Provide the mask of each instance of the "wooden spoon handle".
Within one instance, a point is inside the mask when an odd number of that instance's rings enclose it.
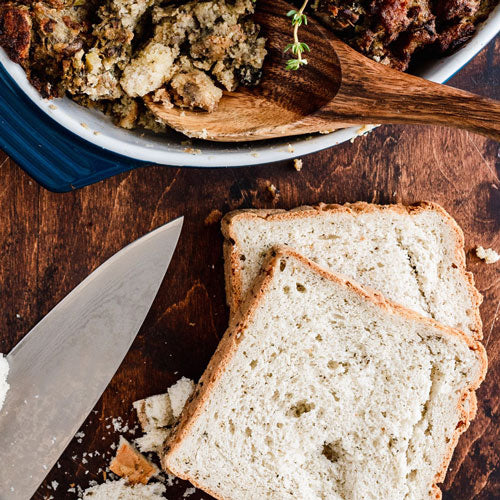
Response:
[[[332,101],[318,112],[315,117],[331,123],[341,121],[355,123],[399,123],[436,124],[456,127],[487,136],[500,142],[500,102],[446,86],[438,84],[384,67],[362,56],[346,45],[336,40],[331,40],[341,64],[343,80],[339,92]],[[352,96],[358,96],[354,106]]]

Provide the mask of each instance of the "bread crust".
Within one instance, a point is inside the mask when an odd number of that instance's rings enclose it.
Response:
[[[362,202],[339,204],[329,204],[321,203],[315,206],[302,206],[288,211],[284,210],[250,209],[238,210],[230,212],[224,216],[221,222],[221,227],[224,238],[223,250],[226,298],[232,317],[244,299],[243,294],[241,274],[240,248],[238,240],[233,228],[233,222],[238,219],[261,219],[276,221],[320,216],[326,213],[339,213],[358,214],[384,212],[391,211],[399,214],[412,216],[427,211],[433,211],[439,213],[450,227],[455,236],[454,261],[465,280],[471,299],[472,309],[470,314],[471,324],[471,330],[475,339],[482,340],[482,322],[479,309],[483,298],[475,286],[473,274],[466,270],[466,261],[464,247],[464,235],[462,229],[446,210],[437,203],[425,201],[409,205],[398,204],[386,205],[379,205]]]
[[[238,349],[244,331],[250,323],[256,309],[271,284],[274,274],[279,268],[279,260],[284,257],[294,258],[327,280],[347,287],[363,298],[388,313],[419,322],[437,330],[445,336],[457,337],[467,345],[469,349],[476,352],[480,363],[480,369],[477,377],[463,392],[457,407],[460,419],[449,443],[440,467],[436,473],[434,482],[429,486],[431,493],[430,498],[441,498],[441,491],[437,484],[443,480],[459,437],[468,427],[474,413],[475,391],[484,379],[487,369],[487,358],[485,349],[481,343],[458,330],[442,325],[433,319],[425,317],[387,299],[380,293],[367,287],[363,288],[353,280],[328,271],[286,246],[273,248],[251,290],[226,331],[198,384],[193,395],[188,401],[181,416],[179,425],[166,444],[162,461],[162,467],[181,478],[188,480],[194,485],[221,500],[225,500],[184,472],[179,470],[171,463],[170,459],[185,437],[189,434],[194,423],[202,414],[209,395],[223,374],[230,360]],[[468,399],[468,410],[463,404]]]

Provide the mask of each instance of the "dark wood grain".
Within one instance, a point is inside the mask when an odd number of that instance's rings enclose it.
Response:
[[[111,383],[82,428],[85,435],[80,443],[75,438],[34,498],[75,498],[67,489],[74,483],[87,487],[89,481],[104,479],[98,470],[110,461],[109,446],[119,438],[110,426],[110,418],[120,416],[132,426],[137,424],[130,405],[135,399],[162,392],[181,375],[199,378],[228,322],[223,283],[221,237],[218,224],[205,220],[214,209],[222,212],[241,207],[293,207],[304,203],[361,201],[408,203],[429,198],[442,204],[457,220],[465,232],[468,264],[485,299],[481,309],[484,325],[484,339],[490,359],[490,371],[480,390],[478,417],[461,439],[443,487],[445,499],[500,499],[500,329],[497,325],[500,301],[500,263],[488,266],[476,258],[471,250],[478,244],[500,250],[500,174],[499,144],[479,136],[438,127],[382,126],[368,136],[304,158],[303,171],[295,172],[291,161],[251,168],[211,170],[152,167],[130,172],[73,193],[52,194],[35,184],[27,175],[0,152],[0,282],[2,313],[0,320],[0,352],[8,352],[34,324],[97,266],[127,243],[179,215],[185,215],[184,230],[166,278],[135,343]],[[450,83],[498,99],[500,75],[500,39],[496,39]],[[180,482],[168,489],[168,499],[181,498],[188,484]],[[279,197],[273,200],[266,187],[270,182],[279,188]],[[87,463],[82,463],[82,454],[97,451],[99,456],[86,457]],[[56,493],[49,488],[53,480],[59,483]],[[207,498],[207,494],[197,493],[192,499]]]

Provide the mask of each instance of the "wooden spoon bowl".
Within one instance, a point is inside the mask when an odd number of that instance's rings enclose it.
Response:
[[[500,103],[397,71],[366,58],[339,40],[326,28],[314,21],[300,28],[300,40],[307,43],[312,52],[305,55],[309,63],[296,71],[286,70],[285,65],[289,56],[282,51],[293,35],[290,19],[284,14],[293,7],[283,0],[259,1],[257,5],[255,17],[267,39],[268,56],[264,65],[262,82],[255,88],[240,87],[236,92],[225,92],[216,110],[210,113],[196,110],[190,111],[178,107],[168,108],[146,96],[146,103],[153,113],[173,128],[189,136],[218,141],[234,142],[256,140],[317,132],[327,132],[355,124],[372,123],[434,123],[458,127],[487,135],[500,141]]]

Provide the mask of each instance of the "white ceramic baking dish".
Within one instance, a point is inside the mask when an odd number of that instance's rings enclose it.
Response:
[[[181,166],[216,167],[261,164],[300,156],[333,146],[353,138],[364,131],[358,127],[347,128],[328,134],[309,137],[299,137],[242,144],[218,143],[203,141],[194,141],[190,147],[186,148],[186,137],[173,132],[166,135],[157,135],[140,131],[128,131],[114,126],[109,119],[100,113],[82,107],[67,98],[49,101],[42,99],[33,87],[28,82],[22,69],[8,59],[4,51],[0,49],[0,62],[8,73],[36,105],[65,128],[84,139],[98,146],[133,159],[154,163]],[[427,64],[418,74],[424,78],[441,83],[446,81],[465,65],[490,41],[500,32],[500,4],[479,28],[473,38],[464,46],[454,54]]]

